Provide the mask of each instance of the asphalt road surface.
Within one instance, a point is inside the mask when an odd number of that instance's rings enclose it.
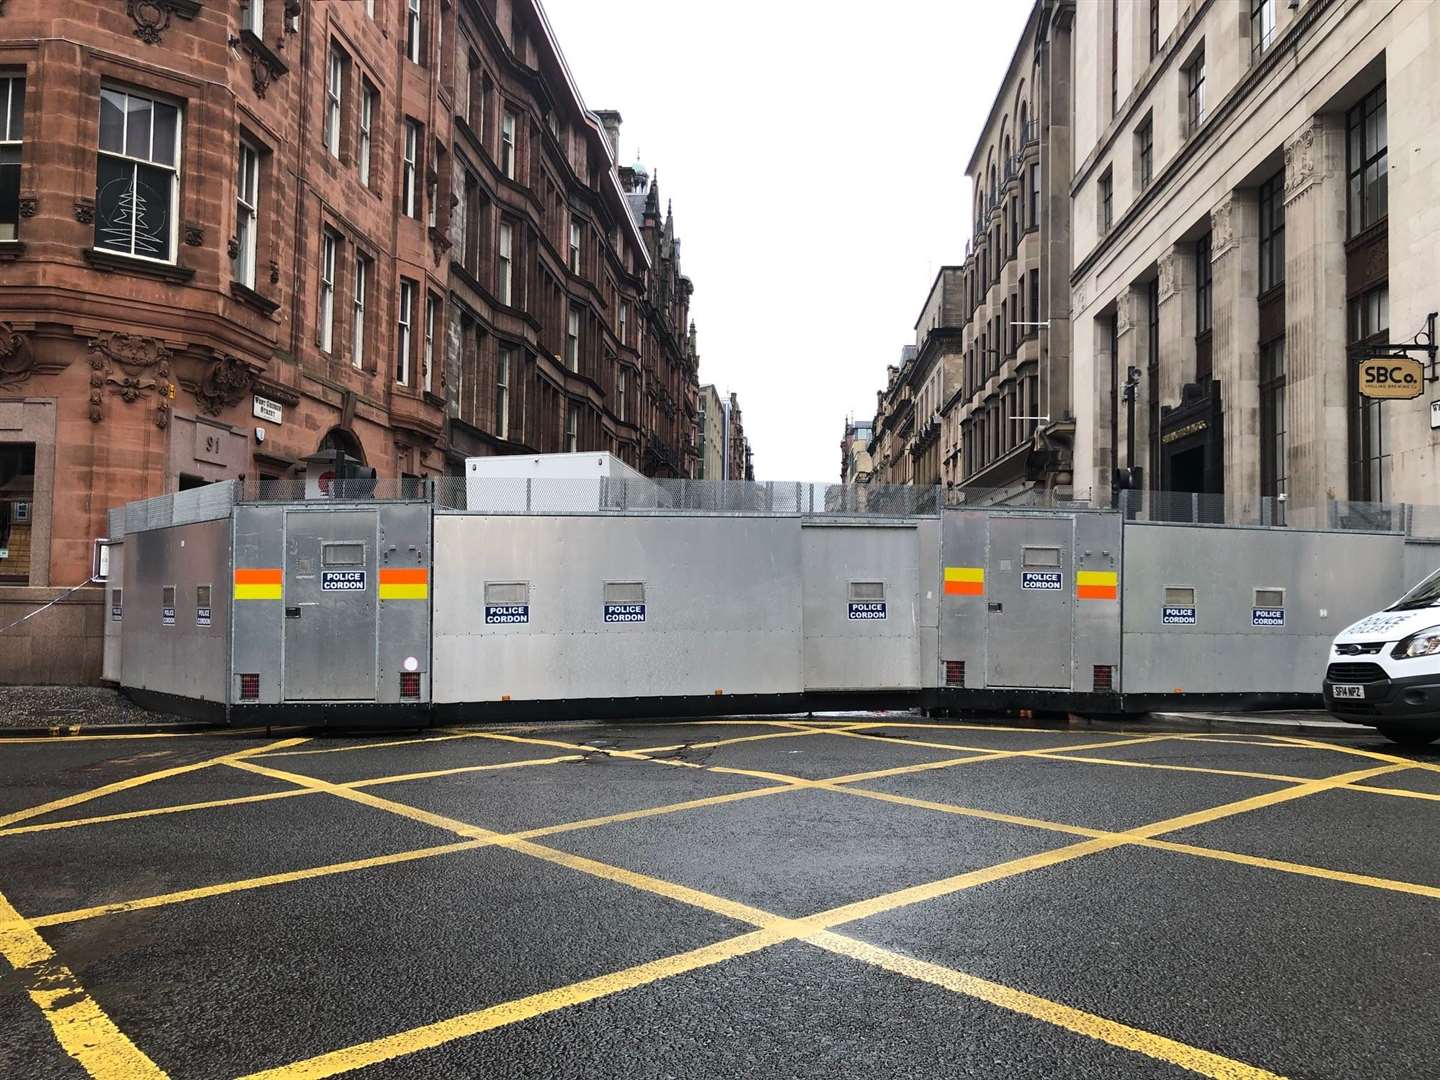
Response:
[[[413,736],[323,737],[274,732],[0,739],[0,1077],[264,1077],[869,1078],[1435,1077],[1440,1074],[1440,756],[1398,755],[1378,738],[1024,729],[872,717],[450,729]]]

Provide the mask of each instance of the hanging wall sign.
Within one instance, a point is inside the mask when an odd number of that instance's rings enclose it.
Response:
[[[1424,391],[1424,364],[1420,360],[1407,357],[1373,357],[1360,360],[1357,366],[1358,391],[1361,396],[1374,399],[1413,399]]]

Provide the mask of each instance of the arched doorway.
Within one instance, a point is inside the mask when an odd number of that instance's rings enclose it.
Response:
[[[317,448],[317,453],[332,452],[337,449],[349,457],[363,464],[368,462],[361,442],[350,430],[340,427],[336,427],[329,430],[321,440]]]

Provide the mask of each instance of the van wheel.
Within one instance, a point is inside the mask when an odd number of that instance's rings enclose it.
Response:
[[[1419,748],[1430,744],[1440,737],[1440,732],[1413,728],[1390,724],[1376,725],[1377,729],[1385,738],[1404,747]]]

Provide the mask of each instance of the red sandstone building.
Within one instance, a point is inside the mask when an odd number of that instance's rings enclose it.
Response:
[[[340,448],[388,477],[458,474],[467,455],[607,449],[651,476],[697,475],[696,346],[673,221],[642,170],[615,170],[620,115],[586,111],[537,0],[0,0],[0,625],[87,575],[108,507],[209,481],[284,477],[316,450]],[[10,637],[0,655],[0,682],[27,676]]]

